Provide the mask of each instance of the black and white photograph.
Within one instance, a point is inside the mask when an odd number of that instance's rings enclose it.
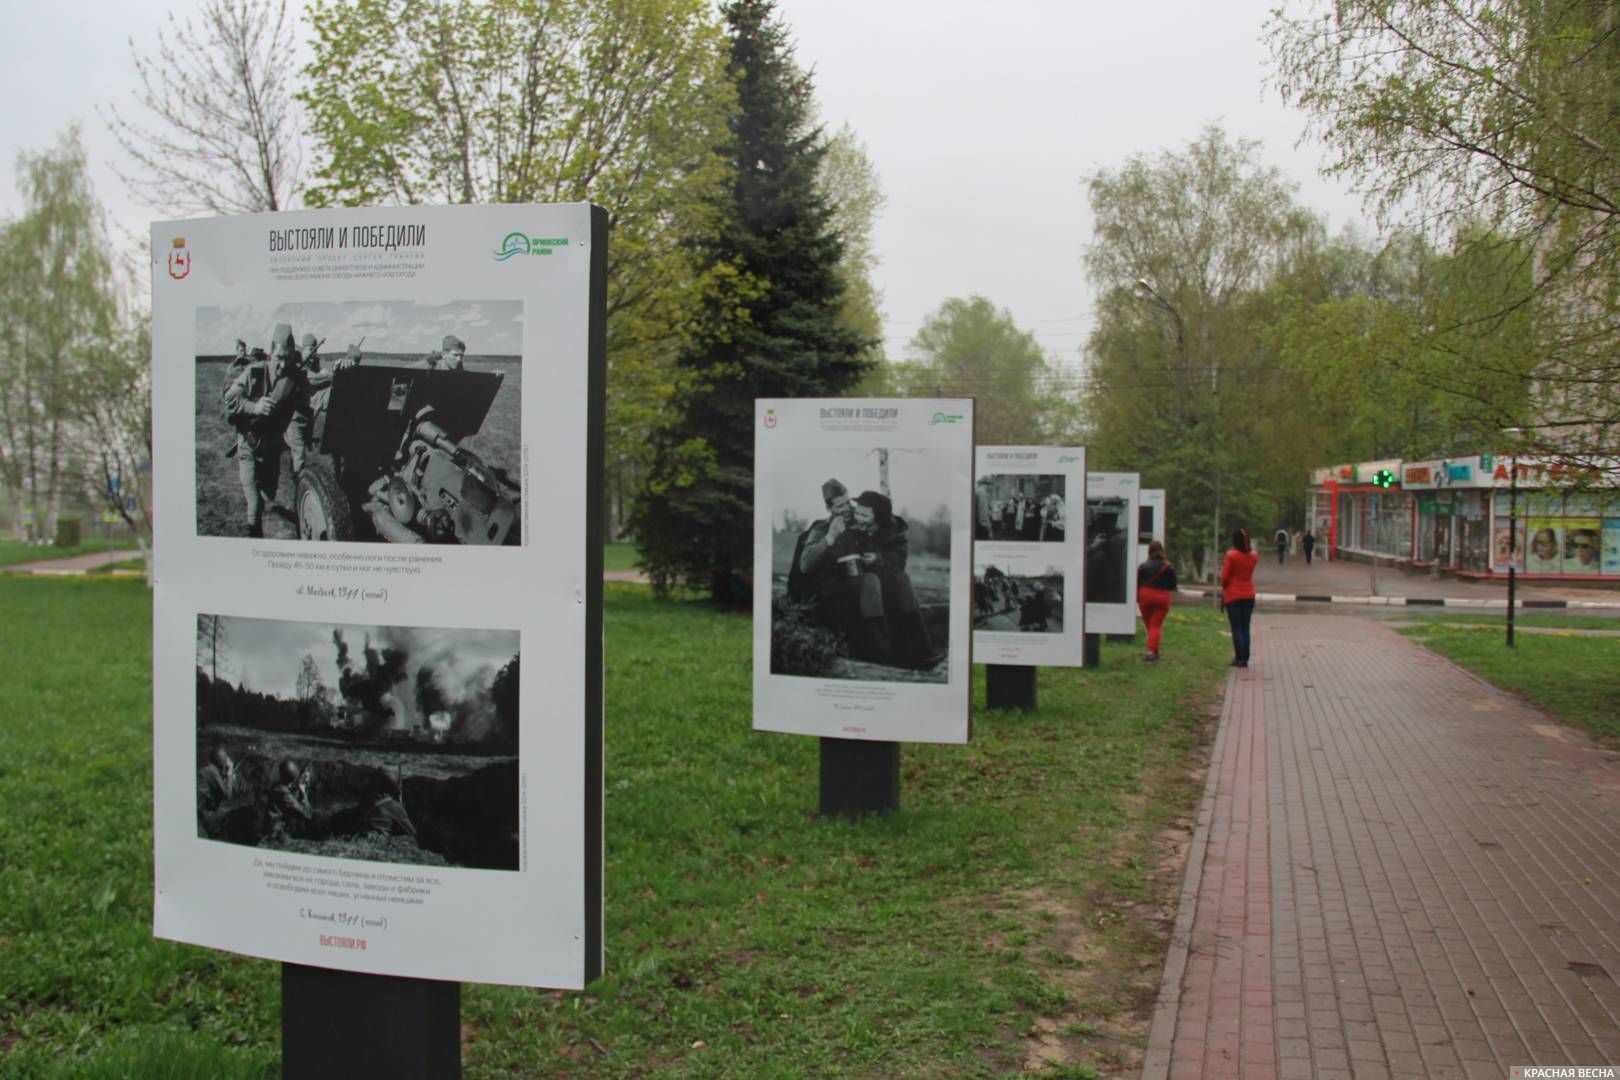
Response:
[[[1124,604],[1126,600],[1130,502],[1127,498],[1116,496],[1089,496],[1086,505],[1086,603],[1091,604]]]
[[[998,633],[1024,633],[1061,634],[1064,629],[1064,605],[1065,583],[1062,568],[1047,565],[1043,573],[1032,575],[1013,573],[994,565],[986,565],[974,576],[974,630]]]
[[[1066,478],[1063,474],[981,474],[976,481],[974,499],[974,532],[976,541],[1003,541],[1063,543],[1067,535]]]
[[[514,630],[447,629],[286,621],[203,614],[196,621],[196,830],[201,839],[295,853],[411,865],[519,870],[519,633]]]
[[[194,368],[197,535],[288,540],[519,545],[523,303],[517,299],[427,303],[407,301],[320,301],[197,307]]]
[[[929,455],[924,449],[886,448],[821,450],[778,465],[771,479],[772,577],[771,673],[781,675],[902,682],[944,683],[948,676],[950,609],[951,527],[947,479],[928,467]]]

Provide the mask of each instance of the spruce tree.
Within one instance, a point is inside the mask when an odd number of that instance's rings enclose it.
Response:
[[[832,211],[815,183],[827,146],[821,130],[812,123],[812,80],[796,63],[786,30],[774,14],[774,0],[735,0],[723,9],[730,36],[729,71],[738,88],[738,110],[731,121],[728,153],[735,169],[733,185],[706,245],[712,265],[733,268],[746,282],[742,311],[710,312],[711,324],[727,328],[679,357],[678,364],[692,374],[692,384],[656,447],[656,463],[639,496],[632,522],[644,566],[660,591],[678,583],[706,590],[715,601],[728,605],[747,604],[753,527],[755,397],[835,397],[851,389],[864,373],[873,341],[839,322],[843,286],[838,270],[843,244],[831,225]]]

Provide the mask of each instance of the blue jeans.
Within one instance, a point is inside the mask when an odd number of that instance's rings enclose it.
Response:
[[[1250,629],[1255,602],[1253,598],[1228,602],[1225,606],[1232,634],[1235,658],[1240,663],[1246,664],[1250,657],[1251,636]]]

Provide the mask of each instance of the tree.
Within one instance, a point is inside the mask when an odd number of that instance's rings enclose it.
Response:
[[[996,308],[987,298],[977,296],[947,299],[928,317],[910,342],[912,361],[892,365],[888,374],[890,391],[901,396],[975,398],[975,441],[987,445],[1035,445],[1065,441],[1074,435],[1075,405],[1033,334],[1017,327],[1009,310]]]
[[[1463,6],[1424,0],[1329,0],[1302,16],[1276,10],[1267,28],[1283,99],[1302,106],[1312,118],[1312,129],[1337,155],[1331,171],[1354,178],[1386,218],[1449,220],[1459,237],[1476,248],[1463,254],[1471,265],[1506,258],[1492,274],[1497,285],[1446,321],[1426,326],[1421,353],[1433,376],[1435,356],[1450,355],[1447,390],[1477,399],[1481,371],[1503,395],[1478,411],[1534,433],[1531,449],[1591,464],[1620,453],[1620,210],[1620,16],[1613,5],[1576,0],[1476,0]],[[1525,249],[1534,253],[1530,275],[1507,272]]]
[[[875,169],[863,143],[847,123],[827,139],[825,156],[817,175],[817,188],[831,210],[831,227],[844,246],[838,270],[844,289],[840,311],[844,326],[872,342],[871,362],[882,364],[882,339],[881,294],[871,279],[879,260],[873,248],[872,231],[886,201]]]
[[[152,495],[151,348],[149,327],[144,323],[121,330],[98,352],[80,384],[78,413],[83,431],[82,456],[85,466],[85,493],[92,502],[121,518],[141,549],[149,583],[152,569]]]
[[[63,492],[73,486],[71,453],[83,383],[96,357],[104,357],[119,328],[117,296],[100,207],[93,194],[77,129],[70,128],[51,151],[18,156],[18,186],[27,205],[22,218],[5,225],[0,241],[0,303],[7,315],[7,329],[0,337],[0,473],[12,498],[20,535],[26,510],[43,517],[43,536],[54,537]]]
[[[1129,158],[1118,170],[1102,170],[1088,179],[1095,239],[1086,252],[1087,271],[1100,296],[1095,327],[1087,343],[1086,417],[1095,468],[1139,470],[1145,487],[1164,487],[1174,512],[1170,524],[1170,545],[1209,569],[1224,544],[1222,531],[1235,523],[1265,529],[1303,495],[1306,465],[1315,460],[1315,434],[1299,408],[1299,377],[1268,352],[1259,334],[1268,310],[1260,301],[1267,286],[1321,243],[1321,224],[1294,201],[1293,188],[1276,169],[1261,166],[1258,142],[1230,140],[1219,126],[1209,126],[1182,152]]]
[[[114,105],[106,109],[107,125],[136,168],[120,175],[141,201],[164,212],[229,214],[289,209],[298,186],[301,161],[297,115],[290,88],[295,39],[285,0],[205,0],[195,21],[168,16],[167,30],[159,32],[156,52],[143,55],[130,45],[140,87],[134,97],[138,119]]]
[[[673,358],[714,328],[694,315],[709,306],[725,310],[737,280],[729,265],[699,263],[689,239],[713,231],[718,195],[729,186],[729,161],[718,152],[736,96],[724,69],[723,34],[704,0],[515,0],[426,4],[410,0],[314,0],[309,9],[314,53],[300,97],[307,108],[319,162],[305,199],[312,205],[592,201],[608,210],[611,221],[608,276],[608,462],[613,487],[643,469],[651,431],[683,383]]]
[[[753,459],[753,402],[756,397],[834,397],[853,386],[867,367],[872,341],[847,327],[841,316],[845,283],[839,272],[844,248],[817,180],[827,149],[821,131],[812,125],[812,79],[796,65],[786,32],[769,0],[736,0],[723,8],[730,32],[729,76],[736,81],[738,105],[725,149],[735,180],[717,208],[716,226],[702,245],[709,267],[733,267],[758,290],[742,303],[739,321],[710,306],[711,323],[734,326],[728,334],[683,353],[679,364],[695,378],[671,423],[659,434],[657,459],[637,502],[633,522],[642,561],[659,590],[679,581],[703,588],[719,603],[738,605],[750,598],[746,577],[752,553]]]

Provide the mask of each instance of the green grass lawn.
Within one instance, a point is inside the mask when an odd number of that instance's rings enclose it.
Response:
[[[609,542],[604,547],[604,571],[627,571],[639,569],[637,548],[632,542]]]
[[[1090,1076],[1138,1067],[1181,879],[1175,843],[1190,827],[1228,649],[1214,611],[1173,612],[1160,665],[1139,664],[1139,646],[1105,643],[1101,670],[1043,669],[1035,714],[977,712],[969,746],[904,746],[900,813],[853,823],[817,819],[817,741],[750,730],[749,620],[695,603],[656,603],[644,586],[607,587],[607,974],[582,994],[468,985],[463,995],[466,1076],[705,1077]],[[138,581],[0,579],[0,708],[0,1076],[275,1076],[278,1056],[279,984],[277,965],[151,939],[150,592]]]
[[[136,546],[132,539],[110,541],[100,537],[86,537],[79,545],[72,547],[38,546],[25,544],[12,540],[0,540],[0,567],[32,562],[59,559],[128,547],[132,548]]]
[[[1480,629],[1449,625],[1436,618],[1400,631],[1495,685],[1519,693],[1536,706],[1585,731],[1609,746],[1620,746],[1620,638],[1558,634],[1515,634],[1515,648],[1506,648],[1503,628]],[[1582,619],[1569,616],[1537,616],[1537,618]]]
[[[1515,626],[1563,629],[1594,629],[1620,631],[1620,617],[1612,616],[1534,612],[1529,614],[1521,611],[1515,615]],[[1506,610],[1487,609],[1471,614],[1420,615],[1409,610],[1399,615],[1381,616],[1401,620],[1415,619],[1438,625],[1487,625],[1500,628],[1505,636]]]

